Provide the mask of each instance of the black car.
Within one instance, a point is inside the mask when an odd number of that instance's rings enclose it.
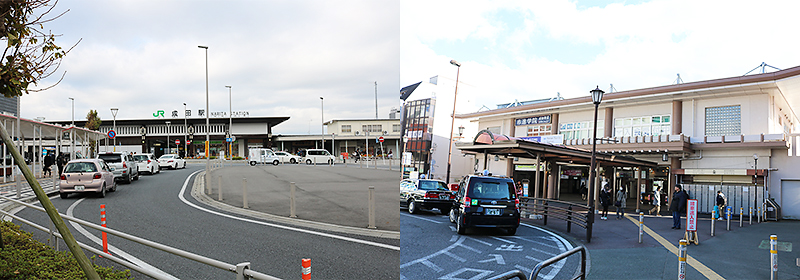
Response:
[[[456,223],[457,234],[464,234],[468,228],[503,228],[510,235],[514,235],[520,223],[519,201],[516,195],[514,182],[508,178],[468,175],[461,181],[453,205],[449,214],[451,222]]]
[[[450,208],[453,204],[454,195],[452,191],[448,190],[445,182],[438,180],[421,179],[417,180],[406,179],[400,182],[400,186],[401,206],[407,206],[409,213],[414,214],[424,209],[429,210],[436,208],[443,214],[449,213]]]

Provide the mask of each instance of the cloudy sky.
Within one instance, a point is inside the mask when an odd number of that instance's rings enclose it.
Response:
[[[65,70],[65,79],[55,88],[26,96],[22,99],[22,118],[45,117],[47,121],[72,119],[70,97],[75,97],[75,118],[82,121],[90,109],[96,109],[103,120],[112,120],[110,108],[119,107],[118,119],[152,118],[156,110],[183,110],[184,101],[196,117],[197,109],[205,109],[205,52],[198,45],[208,46],[210,112],[229,110],[228,85],[232,86],[233,111],[246,111],[258,117],[289,116],[290,120],[276,127],[273,132],[277,134],[319,134],[321,127],[320,96],[324,97],[324,119],[375,118],[375,81],[377,85],[379,118],[387,118],[391,107],[399,107],[399,42],[400,6],[398,1],[343,0],[339,1],[194,1],[134,0],[109,1],[101,0],[60,0],[54,13],[70,10],[64,16],[44,26],[55,34],[63,34],[56,41],[64,48],[82,40],[64,60],[57,74],[41,83],[40,87],[52,85]]]
[[[620,91],[674,84],[678,74],[686,82],[741,76],[764,62],[772,66],[783,69],[800,65],[800,54],[797,50],[798,43],[796,14],[800,9],[800,1],[684,1],[680,0],[626,1],[577,1],[559,0],[537,1],[440,1],[402,0],[401,5],[401,85],[410,85],[436,75],[452,78],[456,76],[456,68],[448,63],[452,58],[461,62],[460,81],[477,89],[481,94],[471,106],[459,104],[459,112],[474,112],[484,105],[494,110],[496,104],[555,97],[558,92],[565,98],[585,96],[598,85],[607,92],[611,84]]]

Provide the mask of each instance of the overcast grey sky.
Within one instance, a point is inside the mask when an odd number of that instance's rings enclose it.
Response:
[[[103,121],[112,119],[110,108],[119,107],[118,119],[152,118],[156,110],[182,111],[184,101],[196,117],[197,109],[205,109],[205,52],[198,45],[208,46],[210,112],[229,110],[227,85],[232,86],[233,111],[248,111],[251,117],[289,116],[290,120],[274,128],[274,134],[319,134],[321,129],[320,95],[324,97],[324,119],[375,118],[375,81],[377,85],[379,118],[387,118],[391,107],[399,106],[399,1],[346,0],[342,1],[120,1],[60,0],[55,12],[70,10],[67,14],[46,26],[55,34],[64,34],[56,40],[61,47],[70,46],[82,38],[82,42],[65,58],[57,74],[41,83],[41,87],[52,85],[65,70],[65,79],[56,88],[22,97],[22,114],[23,118],[45,117],[47,121],[72,119],[70,97],[75,97],[75,120],[84,120],[89,109],[96,109]]]

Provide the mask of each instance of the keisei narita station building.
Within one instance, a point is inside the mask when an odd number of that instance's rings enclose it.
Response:
[[[669,200],[674,184],[681,184],[689,193],[691,198],[698,199],[701,213],[711,213],[716,192],[723,191],[737,214],[741,207],[747,216],[748,208],[764,211],[768,218],[800,219],[800,133],[795,132],[799,123],[796,110],[800,109],[800,66],[774,72],[640,89],[605,93],[599,106],[597,151],[599,159],[597,185],[626,189],[629,199],[640,201],[658,187]],[[461,121],[468,121],[482,132],[473,139],[464,139],[454,145],[469,160],[475,160],[477,171],[486,167],[496,174],[503,174],[534,185],[538,178],[541,188],[527,188],[527,196],[561,199],[579,194],[582,187],[588,186],[589,168],[584,156],[563,156],[571,151],[582,152],[591,151],[595,108],[591,96],[577,98],[521,103],[515,106],[455,115]],[[564,149],[564,153],[547,156],[547,145]],[[535,147],[528,143],[547,138],[547,142]],[[618,164],[615,159],[624,159],[630,164]]]

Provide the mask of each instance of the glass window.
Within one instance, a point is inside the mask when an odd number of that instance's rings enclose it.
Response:
[[[735,105],[733,106],[711,107],[705,109],[705,136],[711,136],[741,135],[741,109],[740,105]]]
[[[342,125],[341,128],[341,132],[344,133],[348,133],[352,132],[352,130],[351,125]]]
[[[615,137],[636,136],[655,136],[669,134],[670,129],[670,116],[658,115],[656,116],[645,116],[625,118],[619,118],[615,119],[615,125],[614,135]]]
[[[560,125],[561,129],[558,133],[564,135],[564,140],[583,139],[588,139],[592,137],[593,129],[593,122],[585,121],[584,122],[564,123]],[[600,139],[604,134],[602,126],[598,128],[597,134]],[[598,124],[602,124],[605,120],[598,120]]]

